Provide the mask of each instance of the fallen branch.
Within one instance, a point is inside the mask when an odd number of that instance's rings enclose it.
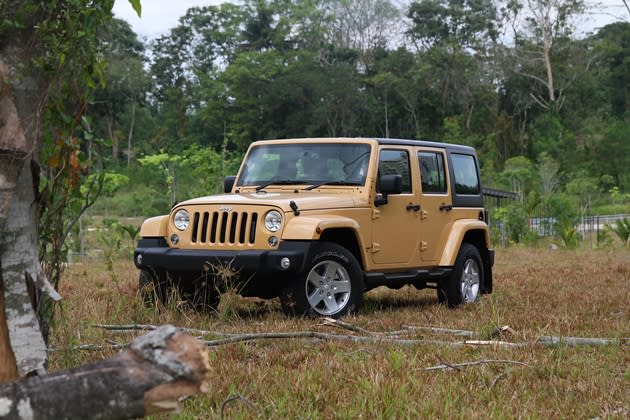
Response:
[[[48,375],[27,378],[0,386],[0,418],[116,418],[120,419],[142,417],[153,413],[177,411],[179,397],[205,392],[208,386],[207,379],[210,369],[207,347],[200,341],[183,333],[173,326],[165,325],[136,339],[123,351],[108,359]]]
[[[601,338],[590,338],[562,336],[542,336],[537,339],[537,344],[550,347],[552,346],[565,345],[570,346],[593,345],[617,345],[630,343],[630,338],[609,339]]]
[[[415,331],[427,331],[432,333],[443,334],[448,334],[458,336],[471,337],[475,335],[475,332],[467,330],[450,329],[444,328],[435,327],[413,326],[404,326],[403,328],[408,330]]]
[[[228,404],[234,401],[243,401],[249,406],[255,409],[260,413],[258,414],[262,414],[262,410],[254,403],[250,400],[246,398],[239,394],[236,394],[229,397],[222,403],[221,408],[221,418],[224,418],[225,414],[225,411]]]
[[[111,331],[153,331],[159,327],[151,324],[126,324],[120,325],[98,324],[93,324],[92,327],[99,328]]]
[[[198,336],[214,336],[219,338],[211,340],[204,340],[205,344],[210,347],[243,342],[274,339],[312,339],[328,341],[348,341],[377,344],[386,343],[404,345],[435,345],[455,347],[473,346],[474,347],[487,346],[509,348],[521,348],[534,344],[546,346],[568,345],[572,346],[581,345],[602,345],[625,344],[630,342],[629,338],[614,339],[567,337],[543,336],[534,342],[522,342],[516,343],[499,340],[468,340],[455,342],[436,340],[398,338],[404,334],[416,331],[425,331],[437,334],[447,334],[462,337],[470,337],[479,335],[473,331],[435,327],[415,326],[403,326],[402,330],[393,332],[374,332],[347,322],[330,318],[322,318],[320,325],[337,327],[361,334],[362,335],[346,335],[330,334],[312,331],[259,333],[243,334],[231,334],[192,328],[181,328],[181,331]],[[118,325],[97,324],[93,326],[111,331],[156,330],[157,326],[149,324],[136,324]],[[514,335],[515,331],[508,326],[504,326],[494,331],[491,336],[499,338],[506,334]],[[117,348],[115,343],[108,347],[87,345],[77,346],[77,350],[101,350],[105,348]]]
[[[205,341],[204,343],[210,347],[243,342],[274,339],[314,339],[326,341],[350,341],[360,343],[366,343],[377,344],[386,343],[410,346],[419,345],[435,345],[457,347],[463,347],[468,344],[465,342],[451,342],[434,340],[414,339],[399,339],[386,336],[371,336],[341,335],[331,334],[312,331],[302,331],[300,332],[270,333],[257,333],[236,335],[232,337]]]
[[[424,368],[421,370],[428,371],[449,369],[453,369],[457,370],[461,368],[489,364],[516,364],[526,366],[530,366],[527,364],[522,362],[509,360],[479,360],[481,361],[466,362],[454,364],[441,363],[441,364],[429,367]]]
[[[322,325],[327,325],[334,326],[360,333],[372,336],[373,335],[378,334],[373,332],[349,323],[336,319],[327,317],[322,319]]]
[[[528,345],[528,343],[515,343],[503,341],[493,340],[467,340],[463,342],[465,345],[474,347],[481,346],[503,347],[510,348],[520,348],[524,347]]]
[[[104,324],[93,324],[92,327],[103,329],[109,331],[119,332],[138,331],[151,331],[160,327],[150,324],[124,324],[120,325]],[[196,336],[206,336],[211,335],[221,337],[229,337],[235,335],[233,334],[223,333],[201,329],[178,327],[179,330],[188,334]]]

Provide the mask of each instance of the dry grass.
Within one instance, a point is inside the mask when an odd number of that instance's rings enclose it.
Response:
[[[220,418],[222,407],[226,418],[409,418],[428,417],[457,418],[630,418],[630,354],[628,344],[593,347],[544,347],[532,344],[516,350],[496,347],[463,348],[426,344],[410,346],[387,343],[374,344],[293,339],[250,342],[209,348],[216,371],[209,394],[186,401],[179,418]],[[503,339],[514,342],[534,342],[540,335],[554,335],[613,338],[630,337],[630,254],[627,249],[586,251],[555,251],[516,248],[498,251],[495,269],[495,292],[475,305],[452,310],[437,304],[434,291],[408,288],[396,291],[380,289],[369,292],[361,315],[344,320],[376,332],[396,331],[406,325],[442,327],[477,331],[483,337],[498,327],[508,325],[516,332]],[[52,339],[51,370],[61,369],[110,355],[111,350],[85,352],[71,348],[82,343],[105,344],[107,339],[127,343],[136,333],[117,334],[94,328],[91,324],[168,323],[224,333],[314,331],[342,334],[354,333],[322,325],[319,320],[293,319],[282,316],[279,302],[230,298],[229,316],[196,314],[179,307],[152,309],[144,308],[137,297],[137,272],[130,262],[117,262],[114,273],[107,272],[105,264],[75,264],[68,270],[62,283],[63,304]],[[491,359],[513,360],[527,364],[485,364],[454,370],[424,371],[428,367],[444,362],[450,364]],[[461,338],[417,332],[404,338],[457,341]]]

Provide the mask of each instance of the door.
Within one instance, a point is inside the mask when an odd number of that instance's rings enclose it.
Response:
[[[421,206],[420,217],[421,221],[420,236],[420,255],[423,263],[438,262],[442,254],[448,235],[452,221],[452,198],[449,185],[445,151],[440,149],[416,148],[418,160],[421,191],[419,201]]]
[[[418,264],[418,229],[420,225],[419,211],[414,206],[417,202],[412,181],[412,168],[410,164],[410,157],[415,149],[411,147],[392,147],[381,149],[379,155],[379,176],[383,175],[400,174],[402,178],[402,194],[389,194],[387,203],[374,208],[373,213],[371,254],[372,262],[384,268],[389,264],[394,268],[400,268],[409,265]]]

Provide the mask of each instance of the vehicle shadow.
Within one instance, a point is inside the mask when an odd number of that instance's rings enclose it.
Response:
[[[413,287],[404,287],[398,290],[389,289],[384,287],[381,287],[370,291],[365,294],[363,307],[361,311],[363,314],[376,313],[380,311],[397,310],[412,308],[417,309],[432,309],[440,306],[434,290],[418,290]]]
[[[406,287],[396,290],[380,287],[364,294],[364,302],[359,314],[372,314],[378,316],[379,312],[395,311],[409,309],[432,311],[441,307],[433,290],[418,290],[413,287]],[[280,302],[278,298],[270,299],[263,299],[252,297],[232,296],[227,299],[223,298],[221,305],[215,314],[220,317],[224,317],[228,312],[230,317],[249,321],[267,318],[271,316],[284,316]]]

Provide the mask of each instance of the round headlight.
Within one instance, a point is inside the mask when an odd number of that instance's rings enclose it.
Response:
[[[188,227],[190,220],[189,213],[185,210],[181,209],[176,212],[173,220],[174,224],[177,229],[182,231],[186,229]]]
[[[279,211],[274,210],[270,210],[272,211],[267,212],[265,216],[265,228],[271,232],[276,232],[280,229],[282,222],[282,216]]]

